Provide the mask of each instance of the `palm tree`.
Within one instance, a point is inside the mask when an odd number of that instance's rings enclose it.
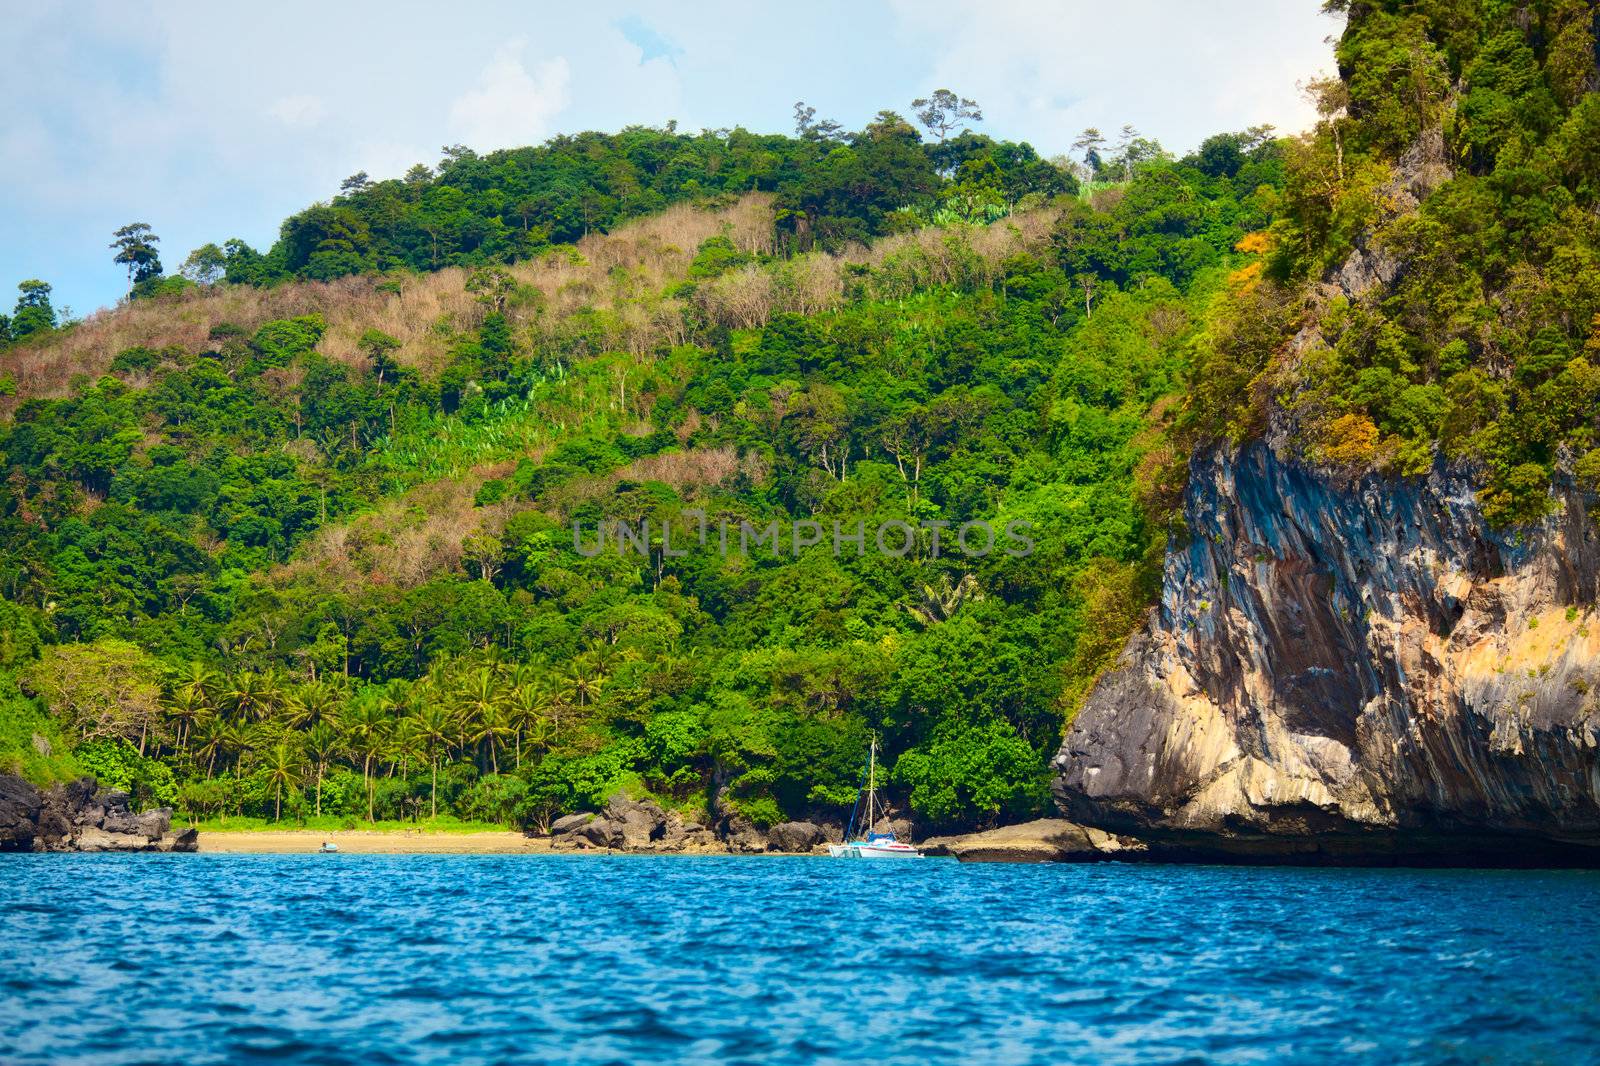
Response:
[[[431,773],[431,818],[437,818],[437,773],[440,756],[448,749],[457,734],[456,723],[442,704],[429,700],[412,720],[413,735],[420,748],[429,761]]]
[[[462,707],[468,728],[467,739],[474,743],[487,742],[492,772],[498,774],[497,753],[498,740],[511,732],[504,714],[504,697],[498,674],[493,667],[482,667],[470,676],[463,696]]]
[[[315,767],[316,777],[316,791],[315,812],[320,818],[320,801],[323,779],[327,764],[338,745],[338,735],[328,721],[317,721],[304,735],[303,742],[307,756]]]
[[[598,696],[604,681],[604,675],[585,658],[581,657],[572,661],[562,679],[565,693],[571,696],[581,709]]]
[[[270,719],[278,713],[282,706],[289,683],[283,671],[273,665],[259,675],[260,685],[259,691],[260,705],[258,716],[261,720]]]
[[[547,687],[534,680],[530,680],[518,685],[512,690],[507,710],[507,724],[515,734],[516,766],[520,770],[524,735],[533,734],[539,738],[542,754],[544,741],[543,730],[552,703]]]
[[[332,686],[322,681],[312,681],[295,686],[282,702],[282,720],[293,729],[318,723],[324,720],[337,704],[338,694]]]
[[[180,753],[187,758],[188,752],[188,742],[196,724],[209,714],[209,709],[203,698],[188,689],[180,688],[174,690],[163,704],[166,717],[176,725],[176,740]]]
[[[258,720],[265,716],[270,696],[269,687],[263,675],[247,670],[242,670],[231,677],[224,686],[223,697],[242,720]]]
[[[199,662],[189,661],[179,667],[173,681],[173,688],[175,692],[191,697],[199,703],[208,706],[213,706],[222,687],[222,677],[204,664]]]
[[[227,721],[209,715],[195,724],[198,742],[194,752],[194,758],[206,760],[208,781],[212,778],[218,755],[224,751],[228,740]]]
[[[256,749],[258,742],[255,733],[242,721],[235,719],[223,719],[220,725],[221,736],[221,749],[224,754],[232,753],[236,781],[242,780],[242,764],[246,755]]]
[[[281,803],[284,786],[293,784],[298,780],[297,769],[297,759],[286,743],[280,741],[268,753],[265,765],[269,781],[275,786],[275,822],[281,820]]]
[[[369,821],[374,821],[375,785],[372,776],[373,761],[385,750],[391,730],[392,716],[402,705],[395,697],[394,688],[381,689],[365,688],[340,717],[339,723],[350,749],[362,758],[363,785],[367,795]]]

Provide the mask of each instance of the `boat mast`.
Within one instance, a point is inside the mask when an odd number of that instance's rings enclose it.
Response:
[[[876,824],[875,803],[875,770],[876,738],[874,733],[871,739],[869,750],[869,768],[867,814],[866,832],[869,838]]]

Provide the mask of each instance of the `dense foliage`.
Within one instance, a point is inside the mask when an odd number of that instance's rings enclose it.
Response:
[[[891,115],[848,139],[808,125],[797,138],[632,130],[477,158],[456,152],[439,173],[350,188],[333,204],[296,215],[253,276],[225,255],[215,286],[464,262],[471,314],[445,315],[425,328],[448,355],[443,366],[407,365],[400,340],[371,325],[348,357],[329,356],[329,319],[312,310],[245,328],[219,323],[198,346],[129,347],[64,397],[24,397],[0,433],[0,588],[8,605],[4,700],[48,708],[80,767],[201,815],[323,813],[356,819],[434,814],[538,824],[626,787],[708,817],[842,817],[852,800],[870,733],[882,739],[893,798],[932,826],[971,825],[1037,813],[1064,719],[1149,603],[1165,537],[1173,455],[1164,435],[1192,342],[1258,260],[1247,237],[1271,223],[1284,147],[1257,134],[1221,136],[1180,162],[1147,147],[1081,198],[1065,170],[969,132],[927,143]],[[712,234],[663,290],[631,294],[618,310],[555,312],[501,263],[674,200],[754,187],[772,190],[767,239]],[[898,522],[919,527],[904,556],[822,543],[719,553],[718,527]],[[956,551],[953,532],[970,520],[1029,523],[1032,554]],[[648,523],[657,533],[640,552],[578,550],[603,518]],[[634,314],[658,323],[648,343],[608,344],[607,322]],[[800,249],[928,227],[843,259]],[[372,297],[402,306],[417,283],[400,277]]]
[[[685,134],[668,129],[630,128],[616,134],[589,133],[559,137],[539,146],[479,154],[456,145],[434,169],[420,164],[401,179],[373,182],[363,174],[347,179],[338,197],[287,219],[277,243],[264,255],[235,240],[201,256],[219,265],[229,282],[268,283],[286,278],[325,279],[362,272],[512,262],[680,202],[758,191],[777,194],[779,228],[789,249],[838,246],[913,225],[918,212],[936,211],[947,201],[962,213],[1075,189],[1073,174],[1039,158],[1030,145],[996,141],[969,131],[946,143],[926,145],[906,121],[886,111],[859,133],[847,135],[804,121],[796,137],[754,134],[742,129]]]
[[[1289,409],[1308,457],[1334,465],[1389,467],[1402,474],[1425,473],[1438,458],[1479,462],[1486,468],[1484,507],[1498,523],[1529,521],[1547,512],[1552,477],[1576,477],[1588,487],[1600,487],[1600,455],[1595,437],[1600,383],[1600,79],[1596,66],[1595,5],[1585,0],[1389,0],[1348,4],[1339,0],[1327,6],[1350,13],[1337,53],[1343,79],[1315,85],[1323,122],[1292,150],[1268,282],[1240,302],[1198,374],[1194,412],[1203,434],[1255,432],[1271,402]],[[1332,296],[1307,284],[1327,277],[1338,284]],[[1309,342],[1286,344],[1298,329]]]

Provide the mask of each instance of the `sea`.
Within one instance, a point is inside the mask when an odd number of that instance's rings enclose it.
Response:
[[[948,860],[868,863],[794,857],[233,855],[52,855],[0,854],[0,1063],[712,1063],[1039,1064],[1356,1062],[1393,1063],[1600,1063],[1600,873],[1589,871],[1360,870],[1131,865],[967,865]]]

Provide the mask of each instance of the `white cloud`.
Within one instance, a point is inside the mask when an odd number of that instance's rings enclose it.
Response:
[[[291,128],[305,128],[317,125],[326,114],[326,106],[319,97],[308,95],[295,95],[283,97],[275,101],[267,110],[268,114]]]
[[[565,109],[569,100],[570,69],[563,56],[537,64],[531,74],[520,58],[527,41],[518,37],[501,47],[480,76],[477,87],[458,97],[450,108],[449,125],[453,135],[469,146],[481,150],[537,143],[548,135],[555,117]]]
[[[137,219],[155,226],[170,266],[198,244],[238,236],[265,248],[286,215],[334,194],[341,179],[361,169],[376,177],[399,176],[414,162],[434,163],[440,146],[457,140],[483,150],[532,144],[554,133],[679,121],[685,129],[742,125],[757,131],[787,130],[796,98],[853,127],[943,84],[982,102],[991,135],[1030,141],[1045,154],[1062,151],[1085,124],[1114,130],[1127,121],[1181,151],[1211,133],[1268,121],[1290,130],[1307,117],[1293,84],[1330,64],[1324,38],[1339,25],[1317,14],[1320,0],[1058,0],[900,0],[894,5],[818,0],[803,19],[766,5],[730,0],[646,7],[635,0],[595,0],[581,5],[484,0],[471,17],[440,22],[429,0],[280,0],[270,10],[195,0],[140,7],[113,0],[18,5],[6,25],[18,47],[0,65],[0,164],[8,178],[0,206],[0,311],[21,278],[49,279],[63,301],[88,310],[125,292],[125,274],[105,249],[114,228]]]
[[[929,58],[929,88],[945,85],[982,102],[989,119],[1003,121],[1006,135],[1028,139],[1046,153],[1063,151],[1078,130],[1091,125],[1110,130],[1129,123],[1180,153],[1210,134],[1268,122],[1284,133],[1300,132],[1315,118],[1295,86],[1331,64],[1325,37],[1338,32],[1340,23],[1319,13],[1319,5],[1278,0],[1219,0],[1204,4],[1166,0],[1123,0],[1115,4],[1034,0],[990,0],[980,7],[953,0],[892,0],[902,33],[925,48]]]

